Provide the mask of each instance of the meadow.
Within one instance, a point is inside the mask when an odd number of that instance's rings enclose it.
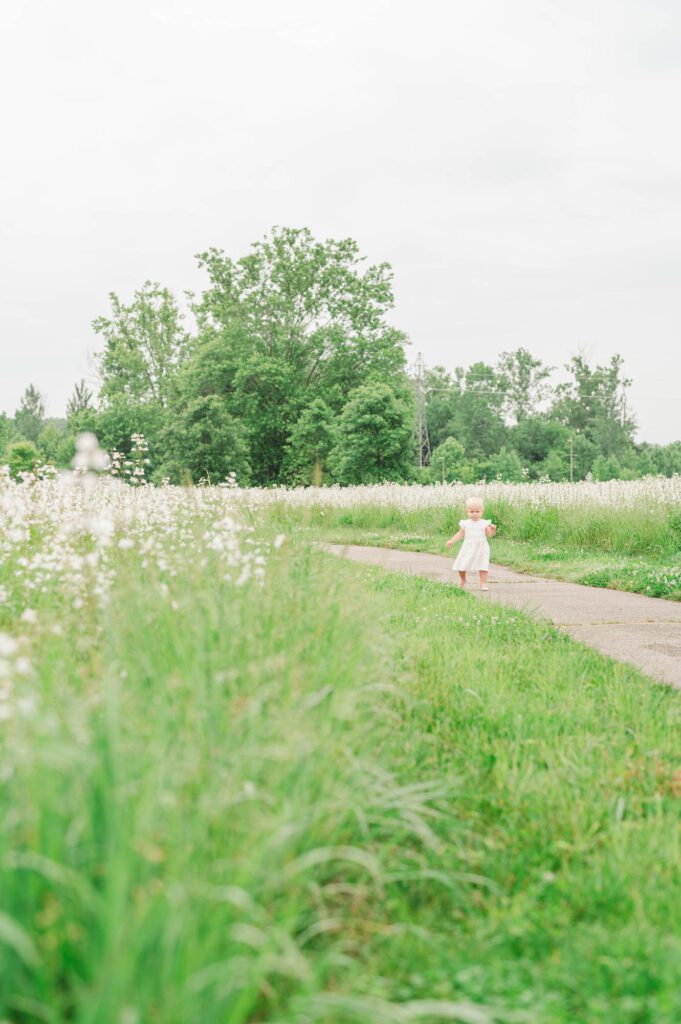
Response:
[[[512,610],[480,604],[455,588],[338,561],[310,544],[321,530],[416,530],[417,524],[445,525],[460,518],[455,503],[420,507],[359,505],[355,496],[260,492],[228,487],[136,487],[84,471],[52,480],[0,483],[0,1019],[15,1024],[247,1024],[396,1024],[460,1021],[469,1024],[673,1024],[681,1018],[678,966],[681,949],[681,765],[678,754],[681,697]],[[367,521],[340,522],[360,508]]]
[[[646,477],[635,481],[552,483],[409,486],[393,484],[360,487],[246,491],[249,500],[269,506],[279,522],[332,542],[365,544],[446,554],[445,541],[457,531],[460,518],[465,518],[465,497],[475,492],[485,501],[485,515],[500,527],[492,548],[492,560],[515,569],[592,585],[632,591],[673,600],[681,600],[681,477]]]

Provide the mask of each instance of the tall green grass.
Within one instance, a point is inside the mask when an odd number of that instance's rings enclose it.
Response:
[[[376,757],[403,722],[393,651],[379,599],[307,550],[285,547],[268,561],[266,587],[251,582],[239,588],[222,579],[219,561],[202,558],[175,578],[166,596],[153,566],[140,567],[132,553],[121,567],[108,610],[69,610],[53,594],[37,599],[37,624],[3,623],[26,633],[36,672],[22,687],[36,703],[2,724],[0,830],[0,1020],[103,1024],[274,1021],[393,1021],[431,1019],[422,1006],[392,1007],[394,988],[366,974],[366,948],[381,944],[388,978],[396,944],[412,926],[409,901],[401,894],[406,879],[432,893],[470,891],[479,880],[459,876],[459,862],[440,862],[453,823],[449,775],[397,777],[392,756]],[[503,1018],[450,1006],[443,1019],[490,1021]]]
[[[265,585],[228,583],[209,556],[177,574],[164,596],[154,569],[124,558],[107,611],[66,609],[53,595],[36,602],[37,624],[4,619],[1,628],[23,636],[36,673],[20,685],[36,702],[1,724],[0,773],[0,1020],[60,1024],[226,1024],[261,1021],[300,1024],[397,1024],[446,1020],[549,1024],[673,1024],[681,1018],[678,972],[681,939],[679,696],[515,613],[480,604],[454,588],[352,565],[312,551],[293,533],[268,560]]]
[[[643,507],[635,510],[589,504],[580,507],[532,506],[497,499],[486,504],[484,515],[499,525],[499,536],[509,540],[540,545],[552,544],[567,550],[587,550],[631,556],[674,557],[681,555],[681,515],[674,509]],[[273,506],[272,512],[280,523],[290,525],[304,523],[309,529],[327,531],[347,529],[369,533],[397,533],[410,537],[444,541],[458,529],[459,520],[466,517],[465,509],[456,507],[427,507],[419,509],[373,506],[367,503],[348,508],[293,506],[283,501]]]
[[[630,510],[589,505],[583,507],[527,506],[496,500],[486,506],[484,514],[499,526],[492,550],[493,560],[517,569],[578,581],[590,585],[627,590],[681,601],[681,517],[675,508]],[[446,554],[445,541],[458,530],[459,520],[466,515],[463,509],[438,507],[413,510],[363,505],[347,508],[293,507],[282,502],[271,509],[282,529],[304,528],[308,534],[332,542],[376,545]]]

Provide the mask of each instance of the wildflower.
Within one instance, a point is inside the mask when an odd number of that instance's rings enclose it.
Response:
[[[97,437],[92,433],[86,432],[80,434],[76,439],[76,453],[71,463],[75,471],[86,471],[93,470],[97,472],[104,472],[109,468],[111,460],[107,453],[100,449]]]
[[[37,703],[33,696],[24,696],[17,699],[15,703],[18,710],[25,716],[29,716],[34,713]]]
[[[18,650],[18,645],[15,639],[7,634],[3,633],[0,633],[0,658],[8,658],[13,656]]]

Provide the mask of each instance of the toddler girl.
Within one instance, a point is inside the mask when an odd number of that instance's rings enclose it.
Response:
[[[460,521],[460,530],[446,542],[447,548],[464,538],[464,542],[453,565],[453,570],[458,571],[461,586],[465,586],[467,570],[479,571],[481,590],[485,591],[489,589],[487,585],[490,551],[489,544],[487,539],[495,535],[497,528],[492,522],[481,518],[484,506],[482,499],[472,495],[465,503],[469,519]]]

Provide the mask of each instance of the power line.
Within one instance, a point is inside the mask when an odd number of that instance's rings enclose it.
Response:
[[[474,387],[463,389],[426,387],[424,392],[442,392],[462,395],[469,394],[484,396],[493,395],[506,396],[508,392],[500,389],[494,390],[488,389],[482,390]],[[627,399],[642,400],[671,401],[678,402],[678,397],[669,395],[634,395],[626,393]]]
[[[430,463],[431,453],[426,416],[425,365],[421,353],[418,353],[416,364],[416,376],[415,381],[417,416],[417,442],[419,454],[419,462],[420,468]]]

